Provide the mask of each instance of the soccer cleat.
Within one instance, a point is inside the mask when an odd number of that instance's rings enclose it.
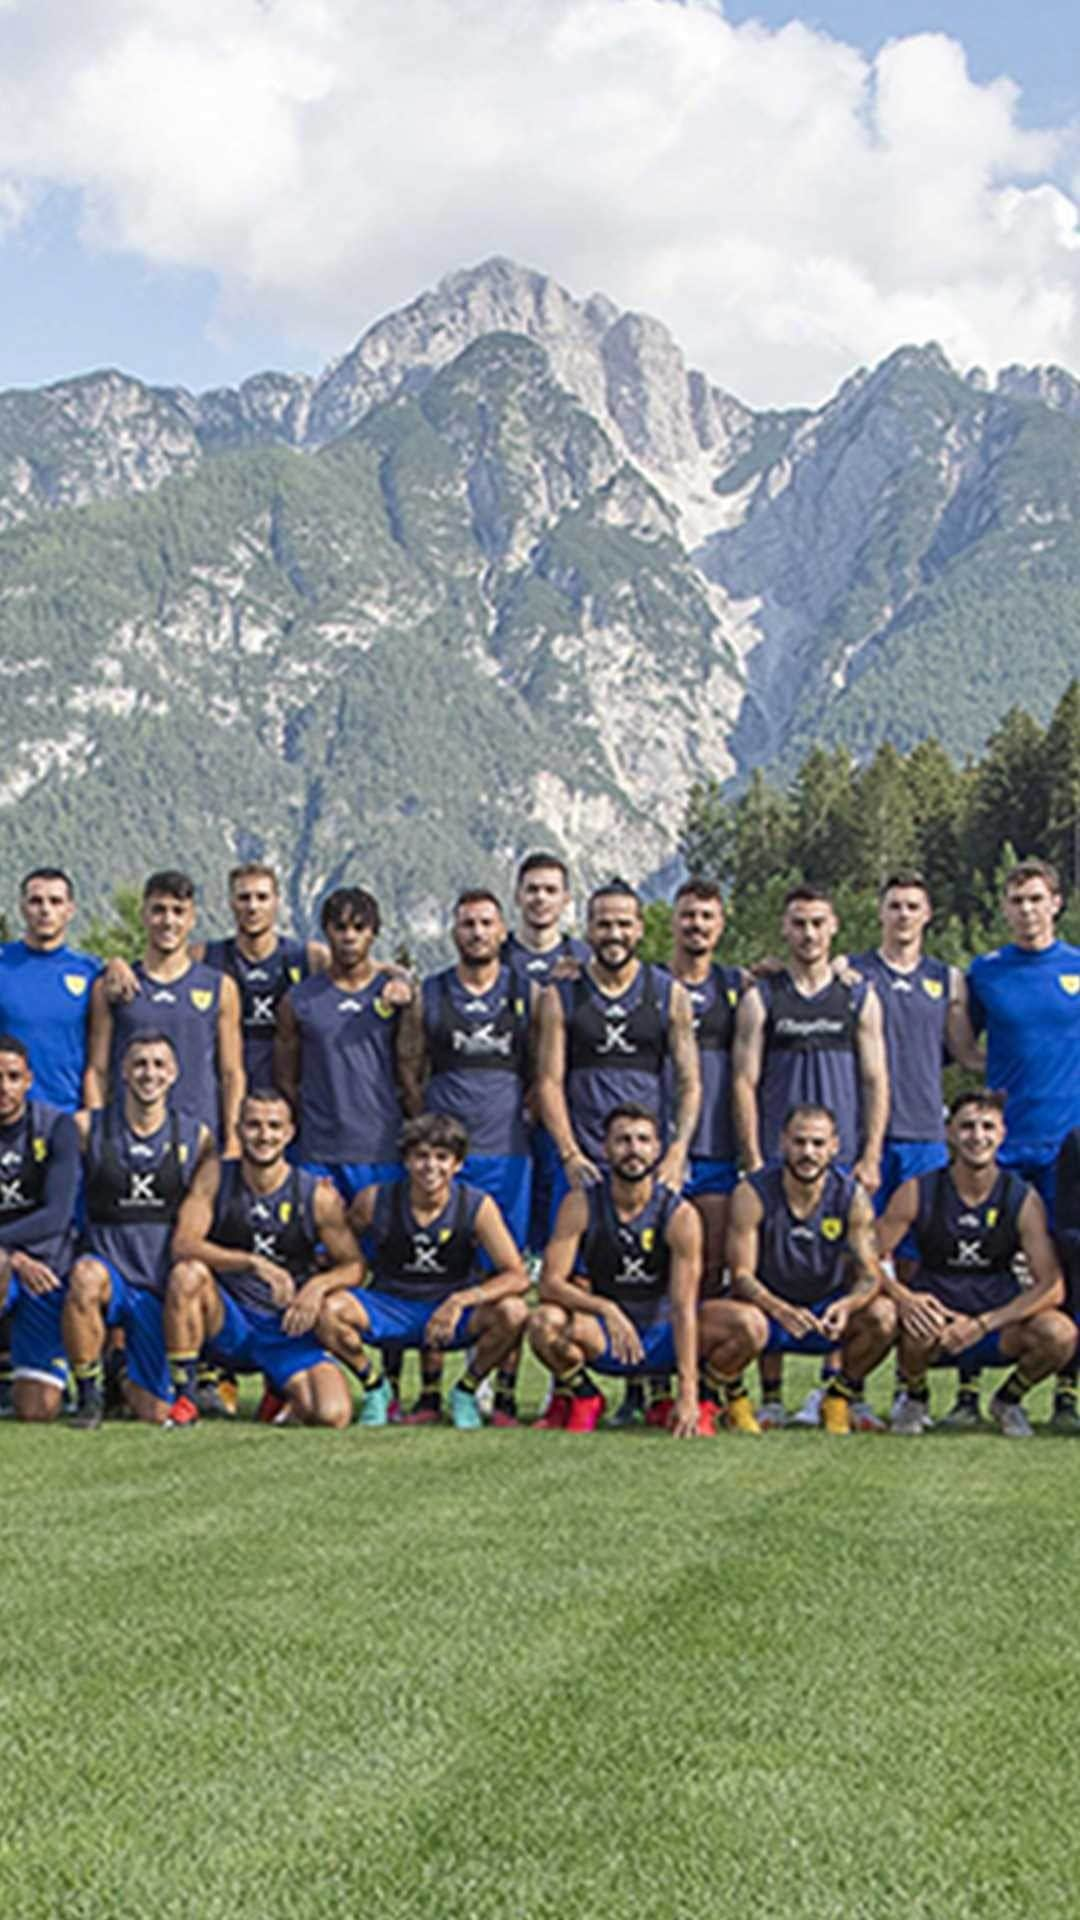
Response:
[[[753,1409],[749,1394],[743,1391],[727,1401],[723,1417],[725,1427],[729,1432],[747,1434],[760,1434],[761,1428]]]
[[[927,1402],[905,1393],[894,1398],[890,1429],[893,1434],[907,1437],[920,1436],[926,1432],[930,1425]]]
[[[621,1429],[642,1423],[646,1417],[643,1398],[640,1388],[634,1383],[630,1384],[619,1407],[607,1418],[606,1425],[611,1428]]]
[[[13,1394],[13,1382],[10,1376],[0,1377],[0,1419],[14,1419],[15,1413]]]
[[[486,1420],[490,1418],[494,1408],[496,1388],[493,1376],[489,1374],[480,1381],[476,1391],[475,1397],[482,1416]],[[470,1349],[468,1363],[471,1367],[474,1349]]]
[[[986,1425],[982,1415],[977,1398],[968,1398],[960,1395],[950,1409],[939,1419],[938,1424],[942,1430],[950,1431],[979,1430]]]
[[[217,1384],[217,1395],[224,1417],[233,1419],[237,1416],[239,1400],[239,1388],[238,1383],[234,1378],[223,1377]]]
[[[449,1404],[452,1426],[459,1431],[474,1431],[482,1429],[484,1423],[482,1414],[477,1402],[475,1393],[469,1393],[458,1383],[450,1391]]]
[[[552,1395],[544,1412],[533,1424],[534,1429],[543,1430],[562,1430],[566,1428],[571,1406],[571,1400],[568,1394],[557,1392]]]
[[[564,1430],[573,1433],[592,1433],[597,1427],[606,1409],[606,1401],[599,1392],[572,1396]]]
[[[789,1424],[789,1417],[783,1402],[778,1399],[767,1399],[760,1404],[756,1416],[759,1429],[763,1431],[782,1428]]]
[[[397,1424],[416,1426],[440,1424],[442,1416],[441,1405],[421,1398],[408,1412],[399,1412]]]
[[[496,1403],[490,1418],[490,1423],[493,1427],[505,1429],[519,1428],[522,1423],[513,1409]]]
[[[699,1400],[696,1432],[699,1437],[715,1437],[717,1432],[720,1410],[716,1402],[712,1400]]]
[[[851,1403],[851,1417],[854,1430],[858,1432],[886,1432],[886,1422],[879,1416],[864,1398]]]
[[[819,1386],[812,1389],[807,1396],[802,1406],[792,1417],[791,1423],[800,1426],[816,1427],[821,1424],[823,1402],[826,1396],[826,1388]]]
[[[1009,1438],[1034,1438],[1034,1430],[1022,1404],[1003,1400],[996,1395],[991,1399],[989,1410],[1002,1435]]]
[[[828,1391],[823,1395],[821,1411],[821,1426],[823,1431],[833,1436],[848,1435],[852,1432],[852,1405],[845,1396],[839,1393]]]
[[[1075,1397],[1070,1395],[1057,1395],[1054,1400],[1051,1416],[1047,1424],[1049,1429],[1055,1433],[1068,1434],[1080,1434],[1080,1418]]]
[[[194,1402],[201,1417],[212,1419],[230,1419],[235,1417],[235,1404],[231,1411],[225,1397],[226,1382],[208,1379],[196,1385]]]
[[[264,1390],[257,1407],[255,1417],[256,1423],[273,1424],[286,1406],[286,1400],[267,1385]]]
[[[384,1377],[379,1384],[364,1391],[357,1422],[361,1426],[372,1428],[385,1427],[389,1422],[389,1410],[391,1402],[391,1389],[388,1381]]]
[[[674,1408],[674,1401],[669,1395],[650,1402],[645,1413],[645,1424],[650,1427],[667,1428]]]
[[[71,1429],[89,1431],[99,1429],[103,1423],[105,1414],[105,1399],[101,1389],[90,1389],[70,1417],[68,1423]]]
[[[173,1401],[169,1415],[163,1424],[166,1429],[176,1429],[192,1427],[199,1422],[200,1417],[198,1408],[194,1401],[182,1394]]]

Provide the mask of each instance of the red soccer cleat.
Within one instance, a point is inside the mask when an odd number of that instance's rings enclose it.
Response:
[[[168,1418],[164,1424],[166,1428],[186,1428],[198,1423],[200,1418],[198,1408],[191,1399],[184,1395],[180,1395],[173,1401]]]
[[[670,1395],[650,1402],[644,1416],[646,1426],[667,1429],[674,1407],[674,1402]]]
[[[255,1417],[256,1422],[266,1424],[273,1424],[286,1405],[286,1401],[269,1388],[265,1388],[257,1407]]]
[[[571,1399],[568,1394],[556,1393],[552,1397],[545,1413],[533,1423],[534,1429],[545,1430],[560,1430],[566,1428],[571,1408]]]
[[[522,1425],[515,1413],[496,1407],[491,1414],[490,1426],[497,1428],[516,1428]]]
[[[716,1402],[709,1400],[701,1400],[698,1407],[697,1430],[698,1437],[715,1437],[718,1429],[719,1413],[719,1408]]]
[[[411,1426],[441,1424],[442,1417],[441,1410],[429,1405],[422,1405],[418,1404],[409,1411],[400,1414],[399,1424]]]
[[[572,1398],[568,1415],[565,1425],[565,1431],[576,1433],[589,1433],[595,1431],[606,1409],[606,1401],[600,1392],[585,1396],[577,1395]]]

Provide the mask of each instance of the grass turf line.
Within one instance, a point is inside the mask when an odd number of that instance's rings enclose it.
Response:
[[[385,1920],[544,1920],[570,1904],[615,1920],[709,1914],[733,1904],[801,1920],[1072,1914],[1074,1787],[1066,1720],[1080,1665],[1072,1619],[1080,1560],[1072,1514],[1077,1456],[1069,1440],[1015,1447],[992,1435],[905,1442],[796,1433],[678,1445],[657,1434],[574,1436],[432,1430],[327,1435],[208,1425],[193,1433],[1,1429],[4,1522],[1,1902],[21,1919],[337,1916],[369,1907]]]

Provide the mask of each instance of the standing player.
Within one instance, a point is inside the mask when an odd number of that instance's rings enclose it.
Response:
[[[196,956],[235,981],[240,998],[246,1085],[267,1087],[273,1083],[273,1054],[278,1008],[285,994],[309,976],[324,970],[330,957],[322,943],[301,940],[280,934],[276,926],[281,899],[275,870],[259,862],[249,862],[233,868],[228,876],[229,900],[236,927],[235,935],[208,942]]]
[[[865,1376],[878,1364],[892,1343],[896,1318],[889,1301],[880,1297],[881,1273],[875,1248],[872,1205],[860,1182],[836,1165],[840,1141],[834,1117],[827,1107],[803,1102],[788,1113],[780,1134],[780,1160],[754,1172],[737,1188],[732,1202],[728,1249],[733,1298],[706,1303],[702,1310],[700,1338],[709,1377],[726,1404],[727,1424],[738,1431],[759,1431],[741,1375],[751,1360],[763,1354],[820,1353],[840,1348],[840,1370],[830,1383],[822,1405],[822,1425],[829,1434],[848,1434],[852,1429],[851,1406],[863,1398]]]
[[[750,987],[739,1004],[732,1064],[733,1112],[744,1165],[751,1173],[778,1155],[785,1115],[798,1104],[822,1105],[835,1116],[841,1162],[871,1196],[879,1187],[889,1092],[881,1008],[874,989],[865,982],[850,984],[836,977],[831,950],[838,923],[828,895],[805,883],[791,889],[785,899],[782,930],[789,955],[787,967]],[[786,1418],[781,1398],[782,1352],[775,1345],[762,1364],[762,1426],[782,1424]]]
[[[345,1218],[341,1197],[331,1183],[290,1165],[285,1157],[295,1129],[287,1100],[273,1089],[255,1089],[246,1096],[240,1116],[240,1161],[222,1162],[214,1155],[200,1168],[180,1212],[174,1237],[175,1266],[170,1278],[165,1311],[166,1342],[176,1396],[172,1423],[187,1427],[198,1419],[195,1384],[198,1356],[205,1344],[214,1360],[238,1372],[262,1372],[299,1423],[341,1429],[350,1423],[352,1408],[345,1380],[312,1333],[329,1291],[355,1284],[360,1274],[359,1250]],[[328,1265],[318,1264],[322,1248]]]
[[[972,1028],[986,1036],[986,1079],[1007,1095],[1002,1163],[1036,1187],[1054,1225],[1054,1177],[1057,1155],[1067,1133],[1080,1122],[1080,950],[1056,938],[1055,924],[1062,902],[1057,869],[1042,859],[1025,859],[1009,872],[1004,883],[1003,913],[1013,935],[1012,943],[974,959],[967,978]],[[1075,1370],[1067,1370],[1059,1380],[1051,1424],[1060,1430],[1080,1431]],[[972,1064],[979,1062],[972,1038]]]
[[[909,1180],[894,1195],[879,1226],[879,1244],[886,1254],[910,1233],[918,1250],[918,1266],[906,1284],[887,1276],[885,1284],[899,1311],[899,1356],[907,1394],[893,1421],[893,1431],[918,1436],[928,1426],[928,1368],[967,1353],[981,1365],[1013,1364],[1013,1370],[990,1402],[991,1414],[1006,1437],[1029,1437],[1033,1431],[1021,1402],[1030,1387],[1070,1359],[1076,1345],[1076,1326],[1058,1308],[1065,1293],[1060,1268],[1047,1230],[1045,1208],[1036,1190],[998,1161],[1005,1136],[1002,1095],[983,1089],[959,1095],[950,1108],[951,1165]],[[1013,1266],[1021,1252],[1027,1263],[1031,1284],[1021,1287]]]
[[[604,1401],[588,1371],[620,1376],[678,1371],[678,1393],[668,1423],[677,1438],[699,1432],[697,1320],[702,1258],[702,1227],[696,1209],[658,1181],[654,1173],[660,1156],[660,1129],[657,1115],[629,1101],[611,1111],[604,1129],[605,1172],[597,1182],[566,1194],[543,1260],[539,1307],[530,1319],[529,1338],[539,1359],[555,1376],[555,1392],[540,1427],[575,1432],[594,1431],[604,1410]],[[715,1427],[702,1408],[702,1432]]]
[[[576,980],[556,980],[542,992],[539,1014],[538,1096],[541,1115],[555,1143],[560,1163],[556,1200],[599,1179],[603,1163],[604,1125],[611,1108],[629,1101],[661,1113],[667,1061],[674,1072],[673,1123],[655,1174],[660,1182],[680,1192],[686,1176],[688,1155],[700,1111],[700,1076],[690,1000],[685,989],[662,970],[636,957],[645,930],[640,900],[629,884],[615,879],[593,892],[588,904],[587,935],[592,956]]]
[[[121,1097],[120,1061],[131,1039],[144,1032],[164,1032],[173,1044],[180,1071],[171,1099],[179,1115],[206,1125],[227,1155],[237,1152],[236,1122],[244,1087],[239,995],[234,981],[194,958],[189,943],[195,917],[195,889],[190,877],[176,869],[151,873],[144,885],[142,915],[148,941],[142,958],[133,969],[138,989],[130,1000],[110,1003],[104,979],[96,982],[92,992],[86,1105],[93,1110]]]
[[[330,947],[330,967],[292,988],[280,1003],[274,1053],[274,1079],[299,1117],[298,1157],[311,1173],[332,1179],[346,1203],[362,1188],[400,1178],[397,1145],[402,1116],[398,1083],[401,1010],[390,994],[392,971],[376,963],[371,954],[380,926],[379,905],[370,893],[356,886],[335,889],[322,904],[321,923]]]
[[[172,1231],[184,1193],[215,1145],[208,1126],[194,1119],[181,1117],[169,1102],[180,1071],[172,1041],[163,1033],[144,1033],[129,1040],[121,1061],[123,1104],[80,1114],[75,1118],[83,1155],[85,1218],[82,1250],[72,1270],[63,1310],[63,1338],[76,1383],[77,1409],[71,1425],[92,1431],[101,1425],[105,1411],[104,1362],[107,1329],[122,1326],[125,1338],[124,1394],[137,1418],[160,1425],[168,1419],[172,1394],[161,1314],[172,1261]]]
[[[557,967],[576,972],[589,959],[589,950],[584,942],[563,931],[562,923],[570,905],[569,874],[565,863],[555,855],[540,851],[525,856],[516,873],[514,898],[519,917],[517,926],[504,940],[501,956],[538,988],[548,985]]]
[[[699,1121],[690,1146],[689,1175],[684,1191],[700,1212],[705,1232],[704,1297],[716,1294],[721,1284],[729,1199],[737,1180],[737,1162],[731,1091],[731,1051],[734,1039],[736,1011],[744,979],[741,968],[717,966],[714,953],[724,930],[724,908],[719,888],[713,882],[691,877],[676,892],[673,920],[674,946],[672,972],[689,997],[700,1062],[701,1104]]]
[[[528,1105],[534,1053],[533,1032],[537,991],[525,974],[501,957],[507,937],[499,900],[485,889],[468,889],[455,902],[451,935],[459,957],[455,966],[425,978],[417,1006],[403,1018],[400,1056],[407,1109],[413,1116],[425,1110],[453,1115],[464,1126],[470,1145],[461,1176],[494,1199],[519,1249],[525,1247],[529,1230],[532,1167]],[[410,1419],[438,1419],[440,1410],[441,1356],[422,1357],[424,1391]],[[516,1368],[500,1373],[496,1384],[495,1419],[498,1425],[516,1424]]]
[[[381,1369],[366,1360],[364,1344],[432,1350],[472,1349],[466,1369],[450,1394],[450,1410],[454,1428],[473,1431],[483,1425],[476,1394],[485,1377],[518,1345],[528,1316],[523,1297],[529,1285],[520,1254],[493,1199],[460,1179],[468,1142],[462,1125],[450,1115],[425,1113],[407,1121],[400,1139],[407,1179],[393,1185],[367,1188],[355,1198],[349,1216],[361,1238],[371,1282],[328,1295],[319,1324],[320,1338],[354,1373],[365,1390],[359,1424],[384,1427],[389,1417],[390,1389]]]
[[[56,1417],[67,1375],[61,1330],[63,1282],[72,1260],[79,1163],[78,1139],[74,1117],[29,1097],[33,1074],[25,1044],[15,1036],[0,1036],[0,1306],[11,1318],[14,1410],[20,1420],[43,1421]]]
[[[34,1064],[30,1095],[66,1112],[75,1112],[83,1099],[88,1017],[92,986],[102,962],[67,946],[67,933],[76,908],[69,876],[57,867],[38,867],[26,875],[20,884],[19,901],[24,927],[23,938],[0,944],[0,1031],[21,1040]],[[12,1410],[12,1387],[9,1325],[0,1315],[0,1418]]]

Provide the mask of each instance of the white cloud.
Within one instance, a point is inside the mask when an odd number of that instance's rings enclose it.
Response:
[[[1068,133],[1021,131],[1013,83],[973,84],[958,44],[932,33],[890,43],[875,60],[796,23],[778,32],[732,24],[702,0],[226,0],[102,0],[76,11],[69,0],[17,0],[0,12],[0,230],[15,223],[36,188],[55,183],[82,193],[87,242],[218,275],[223,314],[236,331],[253,314],[325,353],[341,350],[366,323],[453,268],[499,251],[554,274],[581,295],[597,289],[666,320],[696,365],[758,404],[819,399],[855,362],[875,360],[903,340],[937,338],[960,364],[1055,360],[1080,368],[1080,267],[1076,204],[1063,182],[1076,157]]]

